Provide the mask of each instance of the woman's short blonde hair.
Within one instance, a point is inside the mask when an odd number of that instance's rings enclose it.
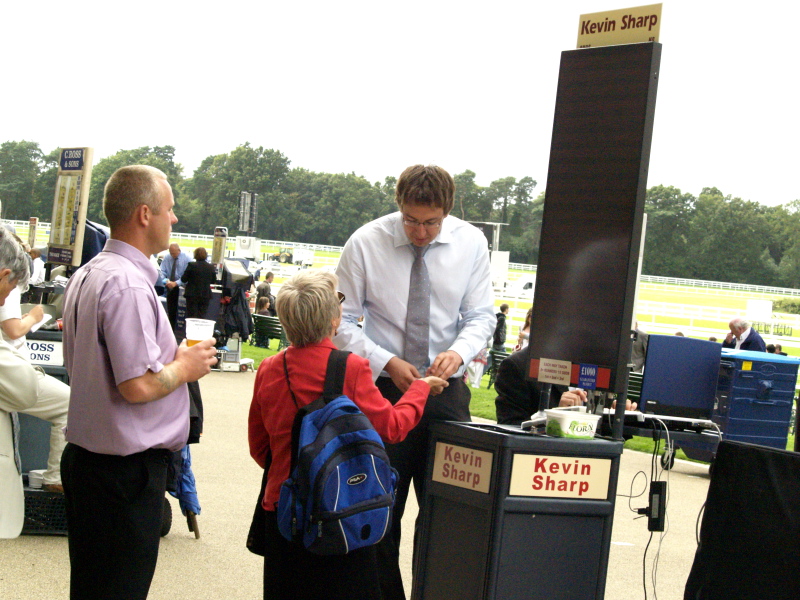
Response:
[[[282,284],[276,299],[276,309],[287,336],[293,346],[301,347],[319,342],[330,336],[334,320],[340,316],[340,305],[336,292],[338,280],[335,274],[327,271],[310,269],[301,271]]]

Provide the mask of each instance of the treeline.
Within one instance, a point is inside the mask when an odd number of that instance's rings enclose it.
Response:
[[[257,237],[342,246],[353,231],[368,221],[396,210],[394,191],[397,173],[386,177],[383,182],[370,182],[360,175],[319,173],[294,166],[282,152],[244,144],[227,153],[207,157],[189,178],[182,177],[183,167],[174,161],[175,148],[171,146],[123,150],[94,164],[88,212],[88,219],[104,223],[101,201],[104,183],[117,168],[131,164],[149,164],[165,171],[173,185],[179,221],[174,228],[178,232],[211,234],[216,226],[228,226],[229,235],[238,235],[238,203],[241,190],[258,193]],[[705,188],[697,198],[673,187],[657,186],[648,189],[646,205],[648,223],[643,270],[644,274],[800,288],[800,200],[772,208],[728,196],[715,188]],[[501,231],[500,250],[510,251],[510,261],[536,265],[545,192],[535,193],[537,182],[530,177],[497,179],[488,186],[477,185],[474,171],[453,174],[457,185],[454,215],[466,220],[508,223]],[[0,198],[5,219],[23,220],[33,216],[50,220],[60,149],[45,154],[35,142],[9,142],[0,145]]]

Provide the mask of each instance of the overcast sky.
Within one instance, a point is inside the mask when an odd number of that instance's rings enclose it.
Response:
[[[580,14],[649,4],[624,0],[408,1],[227,0],[223,2],[149,1],[125,2],[85,0],[79,3],[11,1],[4,3],[0,25],[0,48],[3,52],[0,141],[32,140],[47,153],[56,147],[93,146],[96,161],[119,150],[171,144],[188,177],[208,155],[226,153],[245,142],[282,151],[295,167],[324,172],[354,172],[374,182],[418,162],[439,164],[454,174],[471,168],[482,186],[504,176],[532,176],[545,189],[560,53],[575,48]],[[664,0],[660,41],[663,49],[648,185],[672,185],[696,196],[705,186],[716,186],[725,194],[774,206],[800,198],[798,93],[800,9],[797,2],[739,2],[708,0]]]

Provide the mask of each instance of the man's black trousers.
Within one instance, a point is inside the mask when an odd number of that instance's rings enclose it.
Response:
[[[166,450],[150,450],[127,456],[97,454],[69,442],[62,455],[61,470],[65,494],[69,552],[71,569],[70,600],[143,600],[147,597],[157,561],[166,484],[167,466],[170,453]]]

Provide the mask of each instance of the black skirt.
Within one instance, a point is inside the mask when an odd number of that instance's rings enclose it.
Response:
[[[324,556],[313,554],[283,538],[278,529],[276,513],[268,510],[266,518],[266,550],[264,560],[264,600],[381,600],[374,546],[359,549],[342,556]]]

